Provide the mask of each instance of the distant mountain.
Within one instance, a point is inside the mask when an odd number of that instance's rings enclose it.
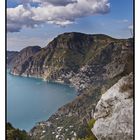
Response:
[[[15,75],[25,76],[32,77],[39,77],[48,80],[52,80],[52,81],[68,83],[74,86],[77,90],[79,94],[76,99],[72,102],[62,107],[53,115],[46,121],[38,123],[30,132],[30,135],[37,140],[41,138],[43,140],[48,139],[55,140],[57,135],[61,140],[63,136],[65,139],[74,137],[77,138],[85,138],[88,134],[87,129],[87,124],[92,118],[94,111],[96,105],[102,94],[114,84],[123,76],[127,75],[133,71],[133,39],[117,39],[101,34],[97,34],[91,35],[80,33],[73,32],[61,34],[52,41],[44,48],[38,48],[37,51],[31,51],[28,53],[28,48],[21,50],[14,58],[10,72]],[[60,126],[61,130],[58,130]]]
[[[16,57],[18,53],[17,51],[7,51],[7,64],[9,68],[14,62],[14,57]]]
[[[10,67],[12,69],[16,67],[19,69],[21,69],[22,72],[24,68],[27,67],[28,63],[34,54],[35,54],[41,50],[41,47],[37,46],[29,46],[23,49],[19,52],[9,51],[7,51],[7,61],[8,67]]]

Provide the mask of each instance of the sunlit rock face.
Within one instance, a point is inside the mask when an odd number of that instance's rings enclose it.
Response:
[[[92,129],[92,131],[96,136],[98,140],[132,140],[133,138],[133,75],[132,73],[127,76],[122,78],[104,94],[102,96],[97,105],[95,110],[94,117],[96,121],[94,126]]]

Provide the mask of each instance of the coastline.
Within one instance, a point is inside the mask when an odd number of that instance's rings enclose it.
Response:
[[[26,79],[30,78],[28,79],[40,80],[46,84],[48,83],[52,84],[56,84],[60,85],[67,86],[74,89],[75,93],[73,94],[75,94],[73,99],[71,100],[66,103],[65,103],[62,105],[58,106],[57,110],[53,112],[53,113],[49,115],[50,116],[46,118],[46,119],[38,121],[36,121],[32,127],[30,128],[31,129],[25,130],[29,133],[32,128],[36,126],[36,124],[41,124],[39,123],[48,121],[49,118],[56,113],[59,109],[60,108],[73,101],[74,99],[75,101],[76,96],[77,98],[77,93],[74,87],[70,86],[70,84],[64,84],[57,82],[49,80],[45,81],[47,80],[44,81],[42,78],[32,77],[25,76],[21,75],[23,76],[15,75],[13,74],[8,72],[7,74],[9,74],[13,76],[23,78],[28,78]],[[22,129],[24,128],[19,128]]]
[[[66,83],[65,81],[61,80],[54,80],[46,79],[40,76],[30,75],[27,76],[27,74],[23,74],[21,75],[14,73],[9,70],[9,72],[8,73],[14,76],[22,77],[27,78],[39,79],[40,80],[46,82],[57,83],[61,85],[66,85],[75,89],[77,93],[78,96],[80,94],[78,90],[76,84],[75,86],[72,82]]]

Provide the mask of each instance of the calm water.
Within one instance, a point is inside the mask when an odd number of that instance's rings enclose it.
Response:
[[[57,111],[58,108],[74,99],[76,95],[76,92],[73,88],[66,85],[58,84],[57,83],[45,82],[41,80],[33,78],[27,78],[15,76],[8,74],[7,75],[7,103],[7,120],[12,123],[13,126],[21,129],[30,130],[35,124],[35,123],[43,120],[47,120],[53,113]]]

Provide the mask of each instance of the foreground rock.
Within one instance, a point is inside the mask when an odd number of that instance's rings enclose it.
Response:
[[[92,131],[96,136],[98,139],[99,140],[132,140],[133,138],[133,75],[132,73],[128,76],[124,77],[120,80],[104,94],[102,96],[96,107],[95,114],[94,112],[94,117],[96,121],[92,130]]]

